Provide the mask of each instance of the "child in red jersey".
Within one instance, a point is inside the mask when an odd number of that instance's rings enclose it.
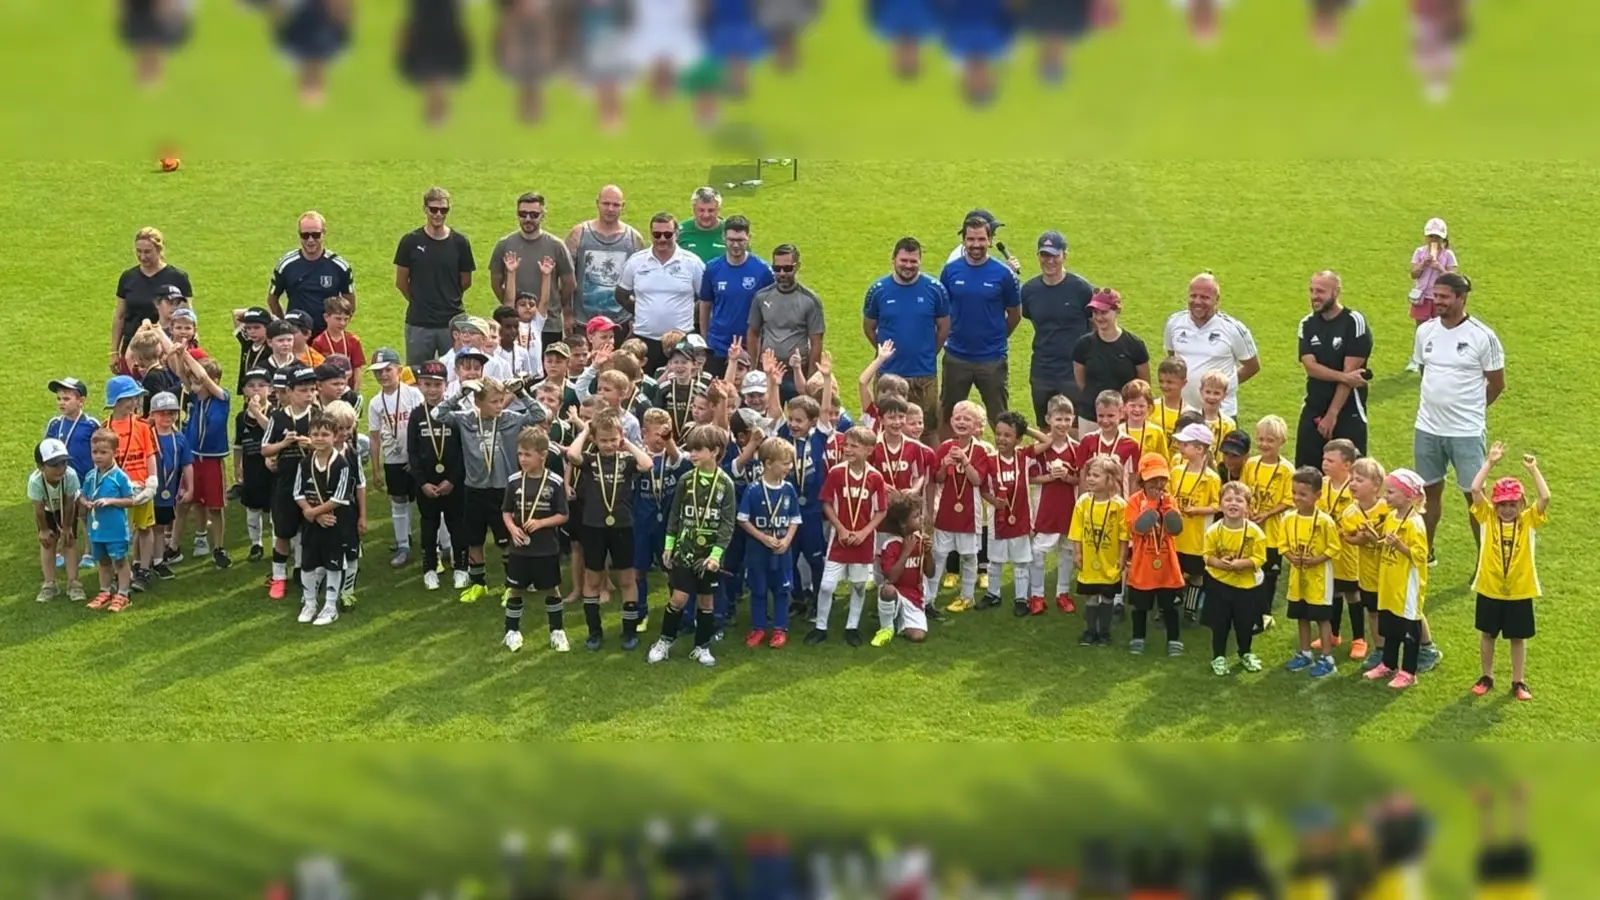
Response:
[[[1141,452],[1139,444],[1121,430],[1123,399],[1121,394],[1108,390],[1100,393],[1095,400],[1095,419],[1098,430],[1082,437],[1077,446],[1076,468],[1081,471],[1093,457],[1100,455],[1112,455],[1123,467],[1125,473],[1124,486],[1136,470]]]
[[[933,477],[938,492],[933,543],[934,559],[944,559],[954,550],[960,557],[960,594],[947,608],[950,613],[973,609],[977,582],[980,489],[993,462],[993,449],[978,438],[986,419],[986,413],[982,406],[971,401],[963,401],[955,405],[950,418],[950,427],[955,437],[942,443],[936,452],[938,467]],[[935,584],[924,585],[925,595],[929,600],[936,596]]]
[[[1013,571],[1014,597],[1013,601],[1014,615],[1020,617],[1044,612],[1044,598],[1030,593],[1031,571],[1034,567],[1033,518],[1030,488],[1033,477],[1039,470],[1034,447],[1022,447],[1019,442],[1028,429],[1026,418],[1017,412],[1007,411],[999,415],[994,426],[995,456],[983,488],[984,498],[994,509],[989,555],[994,585],[999,586],[1005,563],[1011,563]]]
[[[876,403],[879,437],[867,461],[884,476],[892,493],[907,493],[921,496],[927,483],[931,468],[932,452],[921,442],[909,436],[906,427],[907,413],[912,406],[900,398],[886,395]]]
[[[890,643],[897,632],[911,642],[923,642],[928,632],[924,591],[925,579],[933,574],[933,557],[928,551],[928,541],[924,531],[923,499],[917,494],[903,493],[893,496],[883,523],[883,533],[888,536],[879,554],[879,563],[884,576],[878,602],[881,627],[870,643],[876,648]]]
[[[1077,460],[1078,446],[1071,433],[1076,416],[1071,400],[1058,394],[1049,400],[1046,408],[1047,440],[1034,448],[1038,465],[1033,477],[1034,483],[1040,485],[1038,512],[1034,524],[1034,566],[1029,583],[1040,596],[1040,604],[1030,604],[1030,613],[1036,615],[1044,612],[1044,568],[1046,555],[1056,556],[1056,604],[1063,613],[1074,613],[1076,608],[1070,593],[1073,575],[1071,543],[1067,539],[1075,505],[1079,478]]]
[[[857,426],[846,433],[846,461],[830,469],[822,490],[823,515],[834,528],[818,592],[816,625],[804,642],[811,646],[827,640],[828,620],[835,590],[842,580],[850,585],[850,604],[845,633],[847,644],[860,646],[859,624],[865,601],[866,586],[871,579],[876,552],[875,534],[886,513],[887,485],[882,475],[866,461],[877,441],[869,428]]]

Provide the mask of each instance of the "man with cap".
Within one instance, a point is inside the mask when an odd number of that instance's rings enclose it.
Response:
[[[1252,334],[1243,322],[1219,310],[1220,284],[1211,272],[1203,272],[1192,279],[1188,288],[1187,309],[1170,315],[1164,329],[1164,348],[1168,356],[1180,357],[1186,364],[1188,375],[1183,394],[1185,405],[1195,409],[1201,409],[1200,383],[1206,372],[1217,371],[1223,373],[1229,381],[1229,391],[1222,404],[1222,413],[1238,421],[1237,388],[1260,372],[1259,354]]]
[[[1299,357],[1308,377],[1295,440],[1295,466],[1320,468],[1324,443],[1335,438],[1349,439],[1363,456],[1367,453],[1368,425],[1367,417],[1369,372],[1367,365],[1373,349],[1372,335],[1364,315],[1341,305],[1341,278],[1330,270],[1312,275],[1309,288],[1311,312],[1300,321],[1298,332]]]
[[[956,404],[968,397],[973,387],[978,389],[992,426],[998,416],[1009,409],[1008,340],[1020,321],[1020,287],[1014,269],[990,256],[991,222],[980,215],[972,215],[964,222],[964,255],[945,266],[939,279],[949,297],[951,313],[951,335],[945,346],[940,403],[940,434],[949,437],[949,418]]]
[[[749,355],[754,367],[759,368],[764,350],[769,350],[792,370],[800,368],[807,377],[815,372],[821,358],[825,319],[823,305],[818,295],[797,280],[801,262],[799,248],[792,244],[781,244],[773,250],[771,265],[775,283],[758,291],[752,299],[744,349]],[[780,397],[785,403],[794,396],[793,379],[786,379],[780,389]]]
[[[400,376],[400,354],[392,348],[384,347],[377,350],[369,367],[380,387],[368,407],[367,421],[371,447],[372,487],[388,495],[394,539],[390,566],[401,568],[410,562],[411,503],[416,492],[408,463],[408,440],[410,420],[425,400],[419,388],[401,383]]]
[[[298,220],[299,246],[281,256],[273,270],[266,299],[267,308],[275,315],[282,317],[285,313],[279,299],[288,296],[288,312],[300,311],[306,313],[311,323],[312,336],[319,334],[325,329],[323,314],[324,305],[331,296],[343,296],[351,302],[353,311],[355,302],[353,270],[345,259],[325,248],[326,224],[322,215],[315,211],[307,211]]]
[[[1020,289],[1021,316],[1032,323],[1034,333],[1030,369],[1030,381],[1033,409],[1040,428],[1045,427],[1045,413],[1050,398],[1059,394],[1071,399],[1080,416],[1092,417],[1094,410],[1085,408],[1094,398],[1080,397],[1074,374],[1073,352],[1078,343],[1092,328],[1090,304],[1094,290],[1089,281],[1065,267],[1069,246],[1061,231],[1049,230],[1040,235],[1036,245],[1040,274],[1028,280]]]
[[[48,437],[35,448],[36,467],[27,480],[27,495],[34,508],[44,582],[35,598],[39,602],[48,602],[58,597],[57,570],[65,567],[69,586],[69,599],[75,602],[85,601],[85,594],[79,579],[82,565],[75,544],[82,533],[77,526],[81,480],[71,465],[67,446],[62,441]]]
[[[492,250],[489,258],[491,285],[496,298],[507,298],[506,283],[509,276],[514,279],[515,287],[510,296],[514,297],[524,293],[536,298],[541,295],[545,274],[537,263],[547,257],[553,261],[554,268],[549,277],[557,279],[555,288],[551,291],[545,322],[540,336],[542,345],[560,341],[576,323],[573,306],[576,283],[572,257],[566,244],[542,227],[547,213],[545,197],[538,192],[525,192],[516,201],[517,229],[501,238]],[[507,257],[522,261],[512,273],[508,273]]]
[[[253,307],[234,311],[233,316],[235,324],[234,336],[240,347],[237,372],[236,392],[243,393],[245,373],[265,366],[271,354],[271,349],[268,340],[268,328],[274,320],[272,314],[264,308]]]
[[[476,266],[470,242],[466,235],[452,229],[445,222],[451,209],[449,192],[434,186],[422,195],[426,224],[400,238],[394,257],[396,288],[406,301],[406,360],[412,365],[440,356],[449,349],[451,338],[449,327],[451,319],[464,311],[463,295],[470,287]]]
[[[698,327],[713,352],[706,362],[707,369],[720,378],[726,373],[729,348],[734,338],[742,338],[747,331],[751,305],[756,292],[774,283],[773,272],[767,263],[749,252],[751,233],[750,221],[742,215],[735,215],[717,226],[726,250],[725,254],[706,260],[706,271],[698,297]]]
[[[968,213],[958,234],[963,240],[956,245],[947,258],[947,263],[961,259],[967,252],[965,241],[966,220],[975,217],[981,219],[986,223],[988,235],[992,244],[1000,251],[1000,257],[1014,273],[1020,275],[1021,262],[1010,255],[1003,243],[995,240],[997,231],[1005,225],[998,221],[992,212],[983,208],[975,208]]]
[[[892,272],[874,281],[867,290],[863,305],[863,329],[868,340],[875,348],[887,343],[893,343],[894,353],[880,365],[879,374],[892,374],[906,379],[909,387],[908,399],[923,409],[924,432],[913,437],[926,444],[932,444],[938,425],[937,358],[948,338],[950,329],[949,297],[941,283],[920,270],[923,247],[916,238],[907,236],[897,241],[892,254]]]
[[[676,244],[677,224],[672,214],[661,212],[652,217],[650,224],[651,247],[632,254],[623,266],[616,285],[615,298],[619,306],[633,317],[633,336],[643,339],[649,351],[645,369],[652,371],[664,365],[666,357],[660,340],[668,330],[693,331],[696,324],[696,300],[702,289],[705,267],[699,257]]]

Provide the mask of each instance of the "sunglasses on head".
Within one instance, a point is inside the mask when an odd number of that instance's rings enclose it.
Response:
[[[798,266],[794,264],[789,264],[787,265],[774,265],[771,267],[774,272],[786,274],[795,272]]]
[[[320,240],[323,236],[323,231],[302,231],[298,234],[302,240]]]
[[[430,206],[425,207],[428,213],[441,216],[447,215],[450,211],[450,207],[446,206]]]
[[[671,231],[652,231],[652,237],[657,240],[662,240],[669,239],[675,236],[675,232]]]
[[[535,211],[517,210],[517,216],[521,219],[540,219],[543,215],[543,211]]]

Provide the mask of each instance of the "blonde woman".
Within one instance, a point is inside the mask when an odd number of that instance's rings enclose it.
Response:
[[[157,299],[177,291],[187,302],[193,294],[189,276],[185,271],[166,262],[164,236],[160,230],[147,226],[136,231],[133,242],[136,264],[120,274],[116,290],[116,303],[112,317],[110,335],[109,364],[113,374],[127,374],[123,360],[124,353],[133,336],[144,322],[158,322]]]

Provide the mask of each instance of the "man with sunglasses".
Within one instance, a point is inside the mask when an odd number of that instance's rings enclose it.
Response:
[[[468,237],[445,224],[451,208],[449,191],[433,186],[423,194],[425,225],[401,237],[395,255],[396,287],[408,303],[405,319],[406,364],[411,367],[439,357],[452,349],[454,342],[450,322],[464,311],[462,296],[471,284],[475,263]]]
[[[528,191],[519,197],[516,204],[518,229],[500,239],[491,252],[490,259],[491,282],[495,297],[504,303],[507,274],[506,259],[508,254],[517,257],[521,263],[516,271],[515,296],[526,293],[539,297],[544,277],[538,262],[548,256],[556,263],[552,275],[559,281],[553,290],[541,336],[541,346],[546,346],[563,340],[576,324],[573,309],[573,298],[576,288],[573,261],[565,243],[542,228],[546,214],[544,195]]]
[[[746,348],[753,362],[759,366],[764,350],[772,350],[780,361],[794,369],[797,362],[807,378],[814,373],[821,358],[825,322],[822,301],[812,290],[799,282],[800,252],[795,245],[786,243],[777,246],[773,252],[771,266],[775,282],[757,292],[751,303]],[[786,403],[795,393],[792,378],[786,378],[780,387],[782,401]]]
[[[329,297],[344,296],[354,305],[353,272],[348,262],[325,247],[326,225],[324,217],[316,211],[308,211],[299,218],[298,227],[300,246],[280,257],[271,276],[267,297],[267,306],[275,317],[282,318],[286,311],[280,304],[280,297],[288,296],[287,312],[302,311],[310,317],[313,325],[312,338],[325,331],[324,306]]]
[[[667,358],[660,339],[668,331],[693,332],[696,326],[697,298],[701,291],[706,267],[697,256],[677,245],[677,222],[670,213],[659,212],[650,221],[651,248],[634,253],[623,266],[615,291],[616,302],[633,317],[633,335],[644,341],[649,352],[645,371],[657,371],[665,365]]]

